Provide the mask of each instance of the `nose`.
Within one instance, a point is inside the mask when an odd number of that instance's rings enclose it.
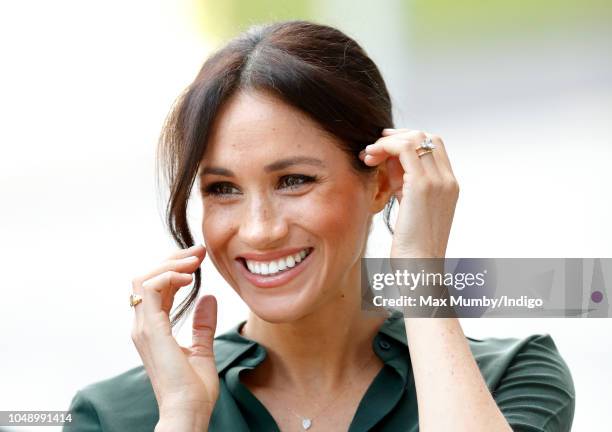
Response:
[[[246,245],[255,250],[260,250],[271,249],[281,245],[286,238],[288,231],[288,224],[280,206],[268,199],[259,197],[251,197],[246,204],[246,209],[242,215],[239,236],[242,242]]]

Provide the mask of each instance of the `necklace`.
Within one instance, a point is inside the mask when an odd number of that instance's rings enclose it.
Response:
[[[320,406],[315,403],[317,405],[318,411],[315,415],[307,417],[302,416],[298,414],[289,407],[287,405],[286,409],[294,415],[300,419],[302,429],[305,431],[309,429],[312,426],[314,418],[319,416],[332,406],[339,398],[341,396],[347,391],[349,387],[345,385],[345,388],[336,396],[321,410]],[[370,362],[375,356],[375,353],[372,353],[362,365],[358,370],[357,374],[359,374]],[[274,394],[274,398],[279,402],[282,402],[277,398]],[[350,380],[348,384],[353,384]]]

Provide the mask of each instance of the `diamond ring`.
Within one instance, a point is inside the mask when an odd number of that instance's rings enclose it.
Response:
[[[419,149],[428,150],[432,150],[436,148],[436,147],[433,143],[431,137],[426,137],[424,141],[420,144]]]

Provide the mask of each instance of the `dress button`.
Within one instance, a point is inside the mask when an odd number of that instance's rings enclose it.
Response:
[[[379,343],[380,348],[382,348],[384,350],[388,350],[391,346],[389,342],[385,340],[379,340],[378,345]]]

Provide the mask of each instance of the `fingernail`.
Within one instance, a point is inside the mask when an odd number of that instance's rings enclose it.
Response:
[[[359,153],[359,158],[362,159],[365,155],[366,153],[365,148],[363,151],[362,149]]]
[[[383,132],[389,132],[394,131],[397,129],[391,128],[385,128],[384,127]]]
[[[199,260],[199,257],[197,256],[190,256],[185,258],[183,258],[187,261],[194,261]]]

